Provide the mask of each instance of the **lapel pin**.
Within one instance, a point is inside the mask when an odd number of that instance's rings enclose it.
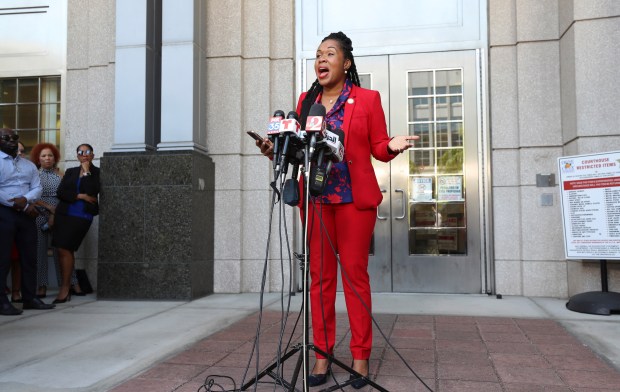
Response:
[[[348,105],[349,104],[353,104],[354,103],[354,99],[350,98],[347,100]]]

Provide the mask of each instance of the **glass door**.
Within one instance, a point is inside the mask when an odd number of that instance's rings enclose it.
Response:
[[[482,285],[481,268],[478,157],[478,116],[475,51],[464,51],[390,56],[390,114],[392,135],[407,134],[420,136],[412,149],[393,160],[391,169],[392,229],[392,275],[393,291],[402,292],[480,293]]]

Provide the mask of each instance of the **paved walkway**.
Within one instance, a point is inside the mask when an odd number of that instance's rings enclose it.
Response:
[[[391,348],[379,333],[375,332],[371,368],[372,379],[387,391],[402,392],[432,391],[475,392],[591,391],[620,391],[620,373],[556,322],[552,320],[490,317],[399,315],[385,314],[376,316],[378,324],[389,339]],[[251,316],[195,344],[191,347],[164,360],[132,379],[114,388],[112,392],[155,391],[199,391],[209,377],[227,390],[238,388],[256,375],[255,360],[246,374],[258,319]],[[281,313],[271,311],[264,314],[260,349],[261,369],[273,362],[279,338]],[[339,315],[339,342],[335,351],[336,358],[348,365],[352,361],[348,348],[349,335],[346,313]],[[336,369],[332,380],[325,386],[312,389],[317,391],[346,381],[350,375],[341,369]],[[283,364],[282,376],[285,381],[290,381],[298,355],[296,354]],[[275,378],[262,377],[257,391],[273,391]],[[301,341],[301,334],[295,334],[293,342]],[[413,372],[420,376],[428,388],[417,379]],[[236,384],[225,378],[213,375],[232,377]],[[342,390],[354,391],[349,385]],[[217,391],[223,390],[214,386],[210,390]],[[304,390],[300,380],[297,388]],[[364,391],[375,390],[369,385]]]
[[[620,315],[596,316],[567,311],[564,299],[509,297],[502,299],[481,295],[374,294],[373,307],[376,320],[404,361],[389,347],[376,328],[370,374],[378,384],[390,391],[427,391],[407,365],[434,391],[575,391],[620,391]],[[78,298],[51,311],[25,311],[21,317],[0,317],[0,391],[20,392],[57,391],[151,391],[199,391],[209,375],[230,376],[239,388],[249,360],[257,325],[258,294],[216,295],[189,302],[119,301],[98,301],[92,296]],[[261,364],[271,363],[278,346],[281,312],[280,295],[268,294],[265,299],[260,348]],[[342,298],[338,296],[338,342],[335,357],[348,365],[351,359],[348,350],[348,323]],[[289,381],[298,355],[284,362],[283,378]],[[274,391],[271,377],[264,377],[256,390]],[[335,378],[330,384],[347,379],[348,374],[335,368]],[[224,377],[213,379],[226,389],[233,384]],[[300,296],[292,298],[293,317],[299,308]],[[255,374],[253,363],[245,378],[246,383]],[[301,340],[299,331],[291,339],[295,344]],[[222,391],[213,385],[212,391]],[[352,392],[351,386],[342,389]]]

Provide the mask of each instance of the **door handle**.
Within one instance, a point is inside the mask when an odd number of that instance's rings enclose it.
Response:
[[[384,217],[380,216],[379,212],[380,206],[380,204],[377,208],[377,219],[380,220],[387,220],[388,218],[389,217]],[[385,189],[381,189],[381,193],[386,193],[387,191]]]
[[[402,189],[395,189],[395,192],[398,193],[402,193],[402,215],[397,217],[395,217],[395,219],[400,220],[405,218],[406,214],[406,198],[405,191]]]

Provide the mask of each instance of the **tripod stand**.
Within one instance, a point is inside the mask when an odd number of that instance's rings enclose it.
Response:
[[[311,350],[329,359],[330,363],[339,367],[352,376],[346,381],[322,390],[322,392],[335,391],[362,379],[377,390],[384,392],[389,392],[368,378],[362,375],[329,354],[309,343],[309,248],[308,229],[310,197],[309,185],[310,187],[311,159],[313,152],[307,142],[304,146],[304,166],[302,170],[304,178],[303,195],[303,201],[304,219],[302,233],[304,247],[303,252],[300,256],[302,271],[302,294],[302,306],[303,328],[302,342],[296,345],[276,361],[272,363],[257,375],[242,386],[240,390],[244,391],[264,377],[268,376],[274,379],[276,383],[285,387],[289,392],[298,391],[296,385],[301,371],[303,384],[303,392],[307,392],[309,388],[309,354]],[[273,371],[298,353],[296,365],[290,382],[283,379]]]

